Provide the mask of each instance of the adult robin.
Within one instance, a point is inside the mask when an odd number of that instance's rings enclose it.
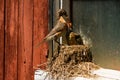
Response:
[[[72,25],[69,19],[65,10],[61,9],[60,9],[58,13],[59,16],[55,26],[54,27],[50,32],[43,40],[43,41],[40,42],[37,46],[38,46],[45,41],[53,40],[59,44],[60,46],[60,44],[57,40],[58,38],[62,36],[62,37],[66,38],[66,35],[69,29],[72,29]]]
[[[57,12],[56,16],[57,20],[61,19],[59,18],[64,19],[63,21],[68,25],[71,30],[72,28],[72,24],[69,17],[68,18],[67,12],[63,9],[59,9]],[[62,18],[61,17],[62,15]]]

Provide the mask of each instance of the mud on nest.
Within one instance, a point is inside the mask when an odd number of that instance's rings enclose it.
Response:
[[[96,76],[92,74],[91,71],[94,70],[99,69],[99,66],[98,66],[93,63],[92,62],[92,54],[89,47],[82,45],[74,45],[70,46],[62,46],[60,47],[60,51],[56,51],[54,52],[55,56],[54,54],[54,59],[51,61],[49,61],[48,70],[52,76],[53,78],[53,79],[57,80],[58,79],[64,79],[70,77],[82,76],[83,77],[94,77]]]

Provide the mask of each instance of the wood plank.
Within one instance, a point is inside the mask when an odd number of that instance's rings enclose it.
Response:
[[[48,31],[48,0],[34,0],[34,46],[35,46],[40,42],[41,42],[46,35],[47,35]],[[46,43],[41,44],[39,47],[35,47],[33,50],[34,54],[33,55],[33,61],[34,59],[33,64],[36,68],[37,66],[38,65],[46,62],[46,57],[45,56],[47,55],[48,47]],[[44,68],[43,66],[42,68]]]
[[[25,61],[26,65],[26,80],[32,80],[33,78],[33,54],[32,45],[33,47],[32,40],[32,34],[33,30],[32,32],[33,26],[33,0],[24,0],[24,45],[25,43],[24,48],[25,52],[26,62]]]
[[[33,39],[32,36],[33,29],[32,31],[33,27],[33,0],[20,0],[19,3],[19,28],[18,35],[19,33],[18,40],[18,64],[19,62],[18,67],[18,80],[33,80],[33,52],[32,47],[33,45],[32,40]]]
[[[4,0],[0,0],[0,80],[3,80],[4,74],[4,28],[5,30],[4,25]]]
[[[19,62],[18,67],[18,73],[19,77],[18,75],[18,80],[25,80],[25,74],[26,76],[25,69],[26,64],[25,66],[26,59],[24,55],[24,35],[23,22],[23,9],[24,3],[23,5],[24,0],[20,0],[22,1],[19,1],[19,23],[18,36],[18,64]]]
[[[6,12],[5,17],[5,80],[17,80],[17,27],[18,15],[17,11],[18,13],[17,9],[18,11],[18,1],[16,0],[6,0],[6,4],[5,2],[6,6],[5,11]]]
[[[19,20],[18,18],[19,23],[18,36],[18,64],[19,62],[18,67],[18,73],[19,77],[18,75],[18,80],[26,80],[25,77],[26,75],[25,70],[26,64],[25,66],[26,59],[24,53],[25,55],[24,50],[24,31],[23,27],[24,29],[23,23],[24,25],[23,20],[23,15],[24,17],[23,13],[24,15],[23,9],[24,11],[23,7],[24,9],[24,0],[20,0],[19,3]]]

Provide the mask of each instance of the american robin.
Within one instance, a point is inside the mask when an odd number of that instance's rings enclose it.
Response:
[[[66,35],[64,34],[62,37],[62,44],[67,44],[68,46],[68,37],[67,39],[69,32],[70,31],[74,28],[72,28],[72,24],[69,17],[68,18],[67,12],[63,9],[59,9],[57,12],[56,19],[59,20],[59,19],[67,24],[68,27]],[[61,17],[62,15],[62,19]]]
[[[69,34],[68,40],[68,44],[71,45],[83,45],[83,41],[80,35],[76,33],[71,31]]]
[[[50,32],[43,40],[43,41],[40,42],[37,46],[38,46],[45,41],[53,40],[59,44],[60,46],[60,44],[57,40],[59,37],[64,36],[65,36],[68,30],[73,28],[72,27],[70,20],[69,21],[69,17],[68,19],[66,12],[65,15],[62,9],[59,13],[59,20],[58,18],[57,22],[55,26]]]
[[[58,21],[60,17],[63,16],[68,17],[67,12],[63,9],[59,9],[56,14],[56,17]]]
[[[69,27],[69,29],[72,29],[72,24],[69,17],[68,18],[67,12],[63,9],[59,9],[57,12],[57,13],[56,17],[58,21],[60,18],[63,19],[65,19],[61,21],[64,21]],[[62,18],[61,17],[62,15]]]

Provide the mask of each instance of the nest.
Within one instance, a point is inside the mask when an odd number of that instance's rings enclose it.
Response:
[[[71,46],[61,46],[59,51],[55,51],[55,53],[53,59],[50,61],[49,62],[48,71],[49,71],[53,78],[53,79],[58,80],[65,79],[71,77],[75,77],[79,76],[86,77],[94,77],[95,75],[90,72],[93,70],[99,69],[99,66],[98,66],[93,63],[92,62],[92,54],[90,50],[91,49],[86,46],[82,45],[73,45]]]

